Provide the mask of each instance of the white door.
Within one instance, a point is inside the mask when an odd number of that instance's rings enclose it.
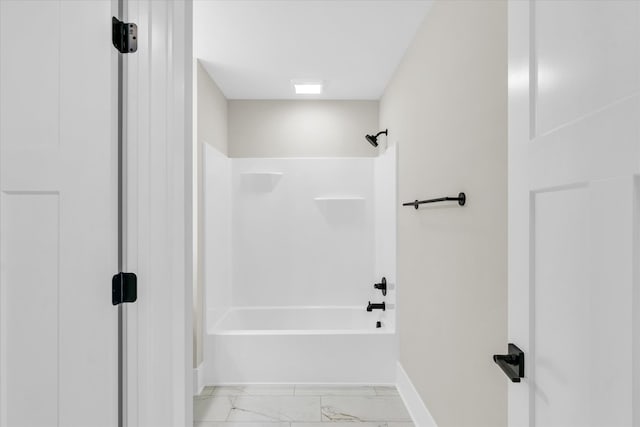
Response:
[[[640,289],[638,285],[639,264],[640,166],[640,0],[545,1],[517,0],[509,4],[509,339],[525,352],[525,380],[509,385],[509,426],[611,427],[640,425]]]
[[[45,0],[23,1],[0,0],[0,398],[0,427],[79,426],[117,426],[117,308],[111,305],[111,276],[116,273],[117,240],[114,110],[116,92],[114,77],[115,51],[111,44],[112,3],[108,0],[76,1]]]

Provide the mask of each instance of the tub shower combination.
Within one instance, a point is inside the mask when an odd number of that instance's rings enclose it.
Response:
[[[211,363],[206,366],[206,379],[215,384],[269,383],[321,383],[387,384],[395,381],[395,332],[389,329],[378,328],[362,307],[271,307],[267,308],[232,308],[219,323],[208,331],[205,351]]]
[[[395,384],[397,353],[395,259],[396,156],[393,147],[377,158],[276,159],[228,159],[207,146],[206,161],[205,264],[206,326],[204,341],[204,379],[208,385],[269,383],[358,384]]]

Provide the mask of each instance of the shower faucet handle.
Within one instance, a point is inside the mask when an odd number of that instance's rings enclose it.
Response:
[[[386,296],[387,292],[387,282],[385,277],[383,277],[380,283],[375,283],[373,288],[381,290],[383,296]]]

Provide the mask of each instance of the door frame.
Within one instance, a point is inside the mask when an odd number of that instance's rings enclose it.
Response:
[[[193,241],[192,174],[192,83],[192,0],[128,0],[126,7],[127,20],[138,25],[138,51],[127,58],[127,152],[126,171],[127,179],[126,210],[126,266],[138,275],[138,302],[127,306],[127,397],[126,426],[131,427],[154,426],[189,426],[193,425],[192,374],[193,331],[192,322]]]

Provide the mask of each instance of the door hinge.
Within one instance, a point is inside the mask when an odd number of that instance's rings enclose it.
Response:
[[[119,20],[114,16],[112,19],[112,42],[118,51],[123,54],[137,52],[137,25],[134,23],[126,23]]]
[[[114,306],[123,303],[134,303],[137,299],[137,276],[133,273],[127,273],[121,272],[113,276],[112,281],[112,303]]]

